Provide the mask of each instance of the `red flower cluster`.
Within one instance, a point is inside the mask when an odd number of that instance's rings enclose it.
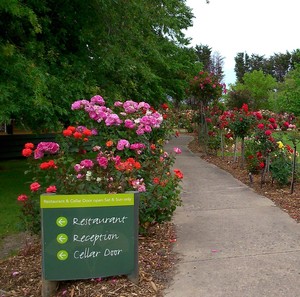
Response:
[[[83,139],[84,141],[88,141],[88,137],[92,135],[92,131],[88,129],[83,127],[79,132],[75,127],[71,126],[70,125],[67,129],[63,130],[63,135],[66,137],[72,137],[72,136],[76,139]]]
[[[184,178],[183,177],[183,173],[178,169],[174,169],[173,171],[174,171],[176,177],[180,179]]]
[[[162,109],[167,110],[169,108],[168,104],[165,103],[161,105]]]
[[[128,158],[125,162],[121,162],[115,165],[115,168],[120,171],[125,171],[129,172],[135,169],[137,169],[137,170],[141,168],[141,164],[138,162],[133,158]]]
[[[32,143],[26,143],[23,150],[22,149],[22,154],[24,157],[28,157],[32,155],[34,147],[34,144]]]
[[[57,167],[54,161],[55,160],[49,160],[48,162],[44,162],[40,164],[40,169],[44,170],[48,170],[46,169],[52,168],[57,169]]]
[[[290,145],[286,145],[286,148],[289,153],[292,154],[294,153],[294,151],[291,147]]]

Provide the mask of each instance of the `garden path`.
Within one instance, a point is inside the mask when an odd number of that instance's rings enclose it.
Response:
[[[250,188],[234,178],[230,174],[203,160],[187,148],[187,144],[192,140],[191,136],[181,134],[178,138],[174,138],[167,144],[166,149],[171,152],[173,147],[178,147],[182,150],[182,154],[177,156],[175,167],[180,169],[184,174],[182,195],[183,205],[176,210],[173,221],[177,230],[177,240],[173,249],[179,254],[180,259],[175,270],[173,281],[165,293],[165,297],[253,297],[294,297],[299,296],[300,280],[300,226],[269,199],[256,193]]]

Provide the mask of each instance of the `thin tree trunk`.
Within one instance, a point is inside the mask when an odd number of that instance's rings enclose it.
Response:
[[[244,168],[245,156],[245,144],[244,137],[242,137],[241,142],[241,168]]]
[[[223,132],[222,130],[220,135],[221,139],[221,156],[223,160],[224,158],[224,137]]]
[[[233,161],[236,162],[237,162],[237,137],[235,138],[234,151],[234,156]]]
[[[294,148],[293,158],[292,169],[292,177],[291,182],[290,193],[293,194],[294,190],[295,179],[296,163],[296,151],[297,147],[295,145]]]

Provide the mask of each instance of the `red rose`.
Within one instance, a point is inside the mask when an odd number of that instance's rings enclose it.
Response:
[[[28,199],[27,195],[23,194],[22,194],[18,196],[17,200],[21,202],[24,202],[28,200]]]
[[[264,125],[265,124],[261,123],[257,125],[257,128],[262,130],[263,128],[264,130]]]
[[[183,176],[182,172],[178,169],[175,169],[173,170],[177,178],[182,179],[183,177]]]
[[[265,133],[266,136],[270,136],[272,133],[272,131],[270,130],[266,130]]]
[[[28,148],[26,148],[22,150],[22,154],[24,157],[28,157],[32,154],[32,150]]]
[[[63,135],[66,137],[68,137],[72,135],[74,133],[69,129],[65,129],[67,130],[63,130]]]
[[[32,143],[26,143],[24,147],[27,149],[33,149],[34,148],[34,144]]]

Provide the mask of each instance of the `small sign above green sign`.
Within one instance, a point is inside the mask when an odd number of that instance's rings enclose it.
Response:
[[[43,265],[43,279],[52,281],[65,280],[95,278],[117,275],[128,275],[133,279],[138,277],[138,193],[126,193],[122,194],[98,194],[76,195],[41,195],[40,201],[42,217]]]

